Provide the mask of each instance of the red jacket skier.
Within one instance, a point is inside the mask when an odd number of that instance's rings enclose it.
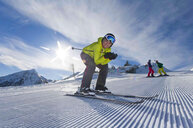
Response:
[[[151,73],[151,77],[154,77],[154,70],[152,68],[151,60],[149,60],[148,63],[149,70],[147,78],[148,76],[149,78]]]

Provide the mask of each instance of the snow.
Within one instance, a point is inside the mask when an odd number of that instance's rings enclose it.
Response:
[[[120,94],[128,94],[145,96],[149,96],[159,94],[158,98],[154,100],[147,100],[143,103],[139,105],[134,105],[118,104],[91,99],[66,96],[63,96],[68,93],[72,93],[76,91],[81,82],[81,78],[62,81],[55,83],[45,84],[33,86],[1,87],[0,90],[0,127],[7,127],[11,128],[20,127],[31,127],[35,128],[44,127],[54,127],[52,128],[61,127],[69,128],[76,127],[118,127],[122,128],[139,127],[145,127],[156,128],[169,127],[178,128],[180,127],[189,128],[193,127],[193,78],[193,72],[169,72],[170,76],[168,77],[146,78],[146,74],[128,74],[120,73],[110,74],[107,80],[107,84],[106,85],[112,92]],[[92,83],[96,83],[96,75],[95,75]]]

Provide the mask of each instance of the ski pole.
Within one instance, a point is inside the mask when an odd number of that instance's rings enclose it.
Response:
[[[83,49],[72,47],[72,50],[83,50]]]
[[[72,50],[83,50],[83,49],[72,47]],[[95,52],[92,50],[86,50],[84,51]]]
[[[83,49],[72,47],[72,50],[83,50]],[[85,48],[85,51],[94,52],[94,50],[86,50]],[[101,53],[104,53],[102,50]]]

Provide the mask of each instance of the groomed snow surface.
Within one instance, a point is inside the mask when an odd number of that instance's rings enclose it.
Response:
[[[67,128],[73,128],[77,127],[84,128],[88,127],[91,128],[99,127],[112,128],[116,127],[124,128],[128,127],[154,128],[165,128],[163,127],[172,128],[193,128],[193,74],[184,72],[169,72],[170,76],[169,77],[145,78],[147,74],[123,74],[109,75],[106,86],[114,93],[147,96],[159,94],[158,98],[151,100],[147,100],[143,103],[139,105],[120,104],[92,99],[81,98],[77,97],[63,96],[67,93],[72,93],[76,91],[81,82],[81,79],[59,82],[59,83],[43,85],[16,87],[4,87],[0,88],[0,128],[14,128],[18,127],[37,128],[58,128],[62,127]],[[95,83],[96,79],[92,82]]]

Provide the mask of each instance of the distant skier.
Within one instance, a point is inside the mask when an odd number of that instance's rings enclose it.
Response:
[[[159,69],[158,68],[158,72],[160,75],[161,77],[162,75],[161,70],[164,74],[164,76],[168,76],[164,70],[163,65],[162,63],[158,62],[158,60],[156,60],[156,63]]]
[[[115,37],[113,34],[109,33],[103,37],[99,37],[97,42],[95,42],[83,48],[81,55],[80,55],[83,62],[86,66],[83,77],[80,89],[80,92],[87,93],[94,91],[90,89],[90,86],[95,69],[97,67],[100,69],[99,74],[97,81],[95,90],[104,91],[108,91],[108,89],[105,85],[108,72],[108,63],[112,60],[116,59],[116,58],[118,55],[114,53],[111,52],[111,47],[115,42]]]
[[[151,77],[154,77],[154,70],[152,68],[151,60],[149,60],[147,64],[148,64],[149,70],[147,78],[148,76],[149,78],[151,73]]]

